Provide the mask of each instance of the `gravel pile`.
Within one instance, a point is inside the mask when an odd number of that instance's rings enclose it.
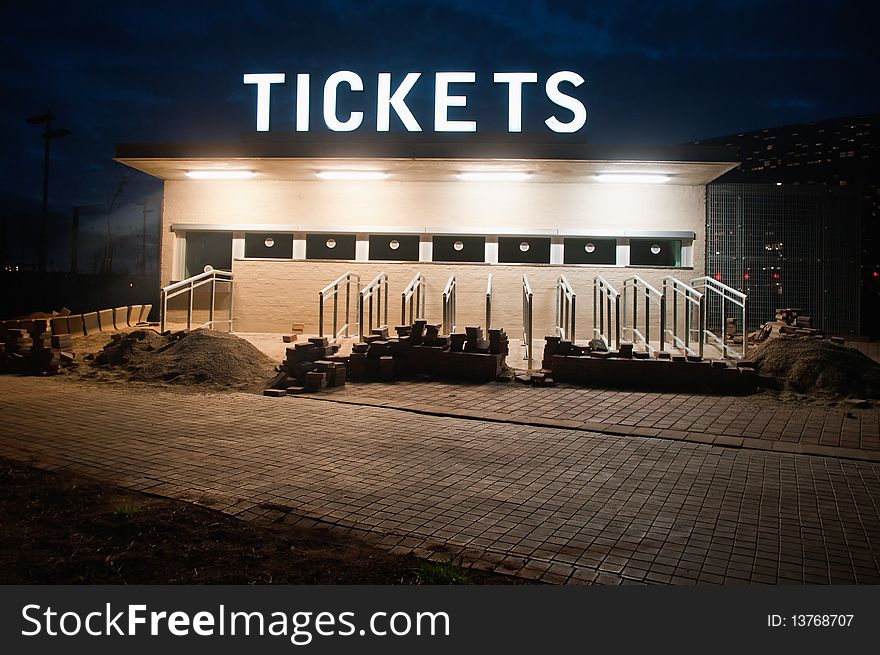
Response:
[[[753,357],[758,373],[777,379],[784,390],[792,392],[831,399],[840,399],[848,397],[880,399],[880,365],[859,351],[823,339],[790,337],[783,337],[768,340],[757,347]]]
[[[79,375],[104,380],[111,379],[229,389],[262,389],[266,381],[273,376],[275,363],[250,343],[232,334],[201,329],[163,336],[153,330],[145,329],[118,335],[90,360],[80,367]]]

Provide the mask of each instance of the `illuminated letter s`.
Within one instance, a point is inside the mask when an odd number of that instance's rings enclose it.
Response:
[[[558,87],[561,82],[568,82],[577,87],[584,83],[584,79],[577,73],[570,71],[559,71],[550,76],[546,83],[546,96],[554,103],[573,112],[573,119],[567,123],[562,122],[554,116],[545,120],[545,124],[553,131],[559,133],[572,133],[578,131],[586,124],[587,112],[585,107],[581,101],[560,91]]]

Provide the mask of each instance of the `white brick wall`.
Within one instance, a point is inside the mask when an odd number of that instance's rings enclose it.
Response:
[[[404,227],[421,230],[433,228],[483,230],[489,235],[495,230],[558,230],[575,234],[593,230],[621,234],[627,230],[685,230],[697,233],[693,260],[699,268],[704,260],[705,194],[704,186],[533,183],[393,182],[315,182],[254,181],[166,181],[163,214],[162,284],[173,278],[173,261],[182,257],[182,249],[170,229],[173,224],[310,226],[331,231],[336,226],[388,229]]]
[[[333,232],[334,227],[393,228],[464,230],[520,230],[524,233],[550,229],[565,233],[681,230],[694,231],[693,270],[644,269],[550,265],[506,265],[235,260],[232,267],[236,275],[235,310],[236,330],[288,332],[293,322],[304,323],[308,332],[317,332],[317,292],[347,269],[359,273],[364,284],[382,269],[391,275],[389,324],[399,323],[400,291],[419,270],[428,281],[427,318],[441,321],[440,294],[450,274],[456,273],[458,285],[458,325],[483,324],[486,277],[491,270],[495,275],[494,324],[518,336],[521,324],[521,275],[527,272],[535,294],[535,337],[550,333],[553,324],[555,280],[563,271],[579,295],[578,338],[588,338],[592,320],[592,279],[597,273],[619,287],[623,279],[636,273],[658,287],[663,276],[674,272],[684,281],[702,274],[705,255],[705,187],[676,185],[617,185],[560,183],[490,184],[451,182],[325,182],[245,181],[231,182],[166,181],[163,216],[162,279],[165,285],[173,278],[174,263],[183,257],[182,238],[171,231],[173,224],[251,225],[311,226]]]
[[[578,339],[589,339],[592,322],[592,279],[598,273],[621,291],[623,278],[638,274],[659,288],[663,276],[673,272],[666,269],[597,268],[576,266],[552,266],[408,263],[306,262],[254,260],[234,260],[233,267],[236,281],[235,298],[235,330],[250,332],[287,332],[293,323],[304,323],[306,332],[318,333],[318,292],[331,281],[349,270],[361,276],[361,284],[365,285],[382,270],[389,274],[389,325],[400,324],[401,292],[418,271],[425,275],[427,286],[426,317],[434,323],[442,320],[442,292],[450,275],[456,275],[457,326],[484,325],[486,283],[489,272],[493,273],[493,327],[502,327],[515,339],[521,334],[522,316],[521,280],[523,274],[527,274],[534,294],[533,305],[534,337],[539,338],[552,333],[555,311],[555,286],[558,275],[563,272],[578,295]],[[681,279],[688,280],[699,273],[688,270],[679,272]],[[324,320],[329,334],[332,316],[329,306]]]

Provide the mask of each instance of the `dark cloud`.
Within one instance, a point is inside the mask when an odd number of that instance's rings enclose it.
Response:
[[[378,71],[476,70],[482,79],[497,70],[536,70],[544,76],[559,69],[575,69],[588,80],[583,90],[589,113],[586,137],[595,142],[678,142],[783,123],[879,110],[880,92],[874,83],[880,46],[870,33],[879,16],[874,4],[855,2],[684,1],[672,2],[475,2],[471,0],[332,2],[100,2],[18,3],[5,7],[0,43],[5,94],[0,120],[4,190],[37,197],[40,191],[42,153],[38,127],[26,125],[23,119],[50,107],[74,134],[53,144],[53,196],[58,206],[108,202],[123,172],[112,161],[114,142],[231,139],[253,128],[255,91],[241,84],[243,72],[311,72],[317,86],[329,72],[344,68],[362,73],[369,87]],[[505,98],[488,84],[475,91],[468,110],[490,131],[503,131]],[[541,131],[548,108],[539,91],[526,101],[525,129]],[[424,77],[412,101],[422,125],[430,125],[430,83]],[[292,92],[281,89],[274,111],[281,129],[290,124]],[[128,187],[134,194],[145,182],[132,181]],[[315,107],[312,123],[321,122]]]

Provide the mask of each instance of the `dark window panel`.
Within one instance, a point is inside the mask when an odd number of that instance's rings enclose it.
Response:
[[[503,263],[549,263],[551,241],[550,237],[498,237],[498,262]]]
[[[387,234],[383,235],[369,235],[369,260],[410,261],[419,261],[419,235],[402,235]]]
[[[617,260],[617,240],[612,238],[572,237],[564,239],[564,264],[616,264]]]
[[[485,237],[481,236],[433,236],[433,261],[464,262],[485,262]]]
[[[682,244],[681,240],[660,239],[647,238],[649,239],[630,239],[630,266],[656,266],[681,267],[681,252]]]
[[[232,232],[186,232],[185,276],[190,277],[203,272],[205,266],[209,265],[218,270],[231,271],[232,267]]]
[[[354,260],[356,249],[356,235],[350,234],[306,234],[306,259],[331,259]]]
[[[266,258],[291,259],[293,255],[293,235],[288,233],[275,234],[263,233],[249,233],[245,235],[245,258]]]

